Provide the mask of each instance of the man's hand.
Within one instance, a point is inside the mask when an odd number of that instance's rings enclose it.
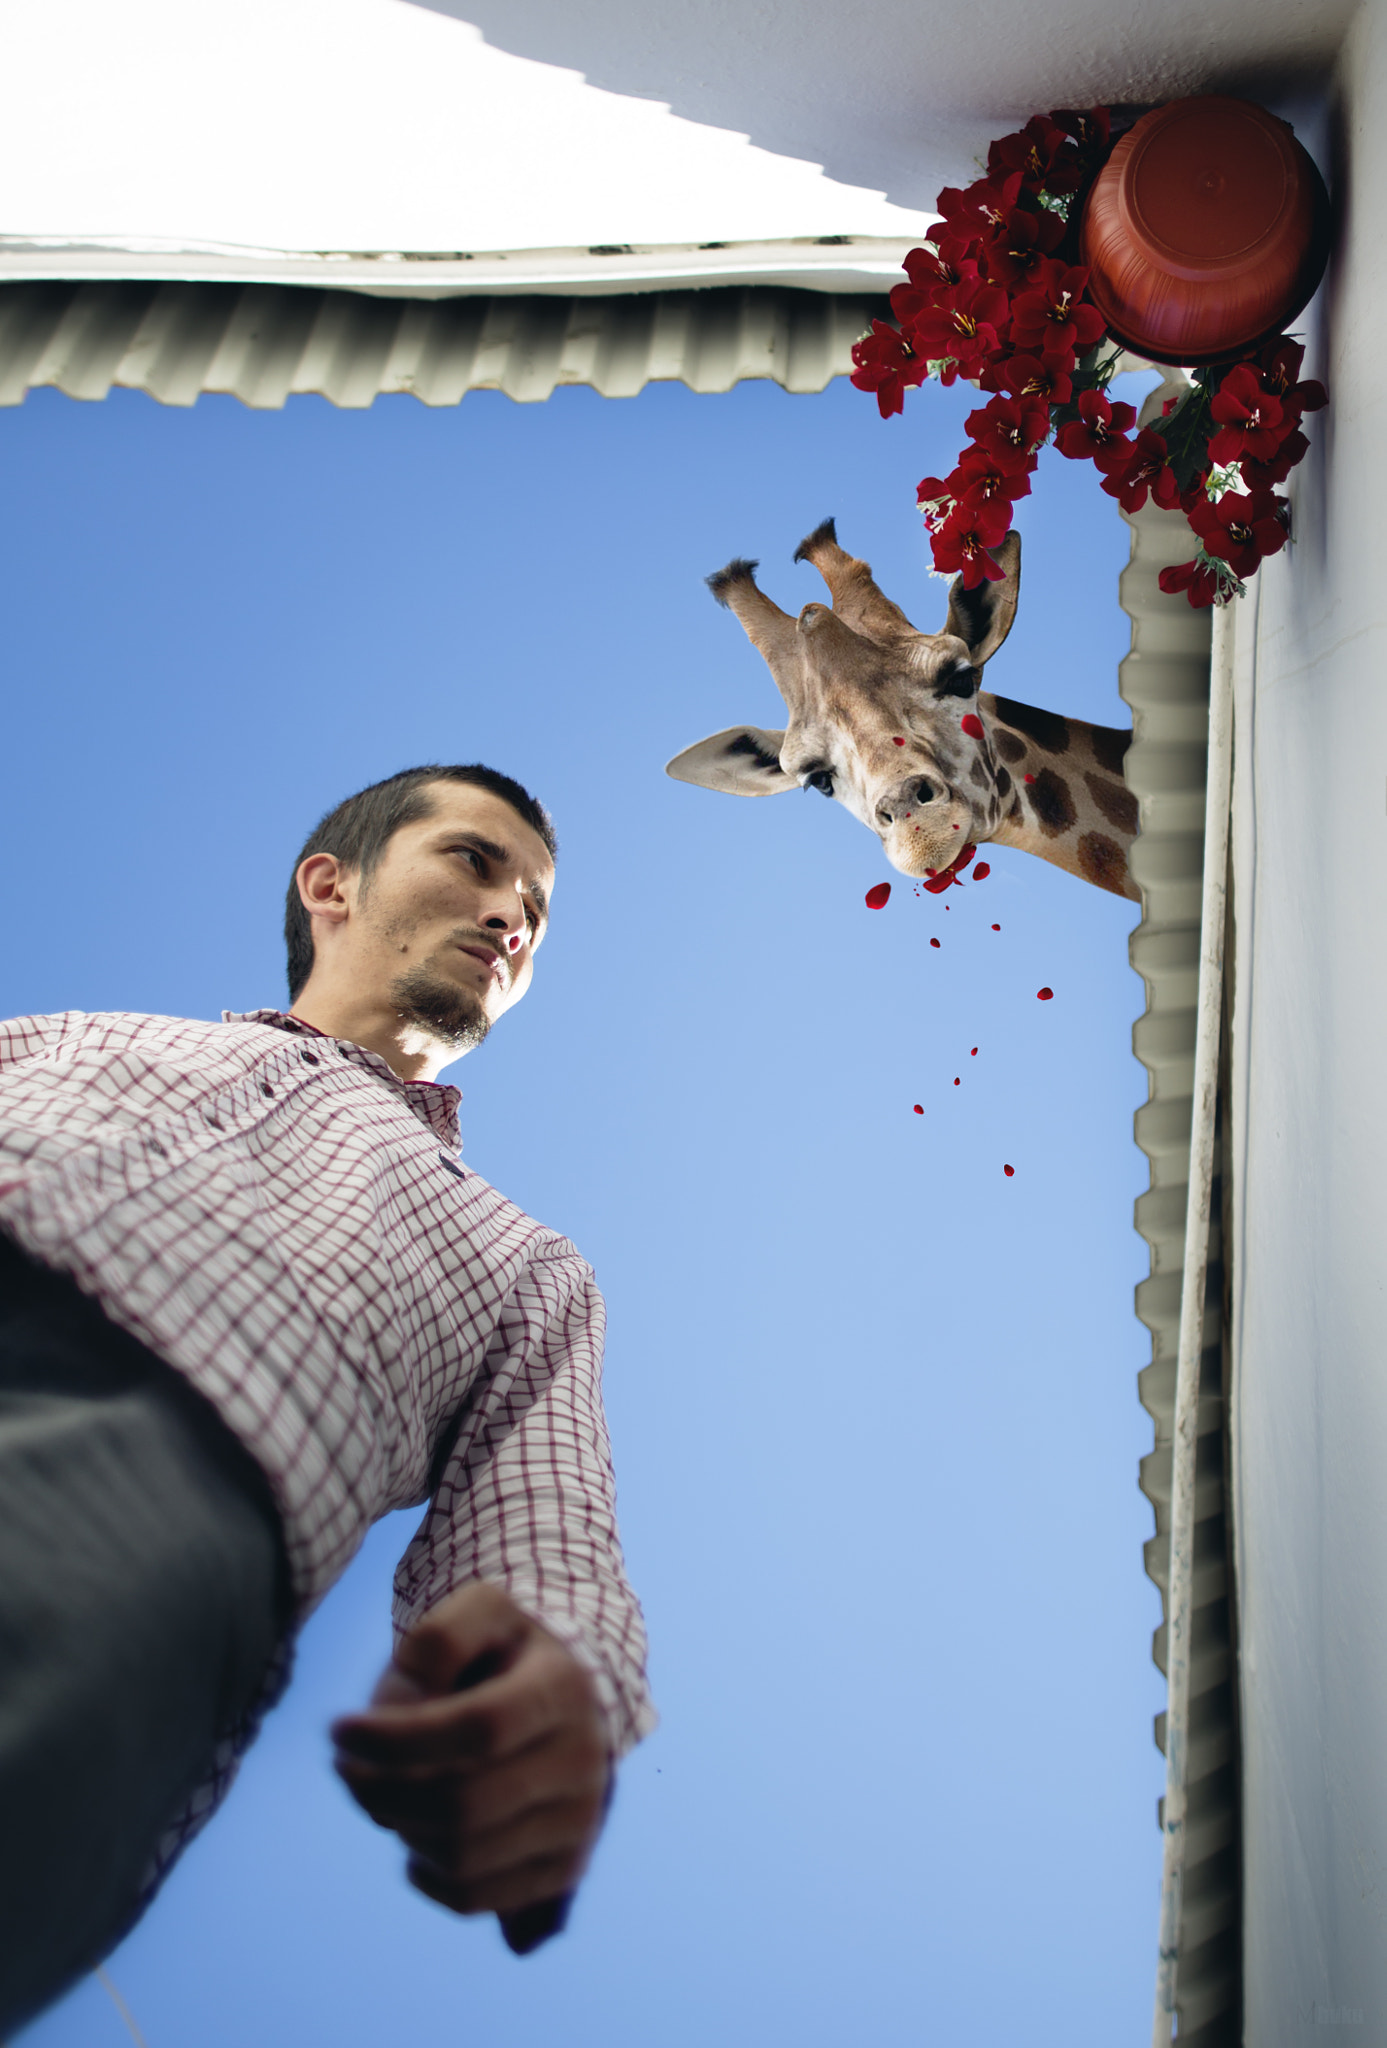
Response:
[[[476,1580],[437,1603],[402,1641],[376,1688],[370,1709],[335,1721],[336,1769],[373,1821],[398,1833],[412,1852],[407,1876],[419,1890],[462,1915],[496,1911],[509,1947],[524,1954],[563,1927],[571,1894],[588,1861],[604,1816],[610,1765],[594,1684],[584,1666],[496,1586]]]

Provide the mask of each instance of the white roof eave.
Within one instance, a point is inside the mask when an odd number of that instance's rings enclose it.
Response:
[[[478,252],[320,251],[270,250],[211,243],[191,246],[150,239],[0,235],[0,282],[36,282],[48,279],[295,284],[397,297],[440,298],[465,295],[552,294],[573,297],[732,285],[790,287],[830,293],[886,293],[900,278],[903,258],[917,240],[835,236],[706,245],[525,249]]]

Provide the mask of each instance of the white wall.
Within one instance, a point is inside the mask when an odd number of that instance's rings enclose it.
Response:
[[[1239,619],[1234,851],[1237,985],[1233,1018],[1235,1118],[1235,1474],[1243,1664],[1247,2041],[1260,2048],[1324,2037],[1307,2029],[1347,2024],[1350,2039],[1387,2042],[1387,1059],[1387,274],[1379,218],[1387,187],[1387,6],[1368,0],[1350,29],[1339,71],[1338,181],[1347,206],[1316,347],[1332,406],[1310,426],[1315,450],[1293,484],[1297,540],[1288,555],[1267,565]]]

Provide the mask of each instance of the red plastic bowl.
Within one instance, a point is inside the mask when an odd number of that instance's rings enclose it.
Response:
[[[1202,96],[1173,102],[1144,115],[1117,144],[1090,192],[1081,225],[1081,259],[1090,269],[1089,291],[1114,338],[1152,360],[1190,365],[1215,362],[1240,354],[1281,329],[1307,303],[1323,274],[1329,251],[1329,202],[1319,171],[1287,125],[1254,103],[1223,96]]]

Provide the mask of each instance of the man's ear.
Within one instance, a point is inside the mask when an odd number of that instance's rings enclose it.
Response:
[[[683,751],[668,763],[665,771],[670,777],[705,788],[750,797],[781,793],[799,786],[797,779],[780,768],[779,754],[785,733],[742,726],[717,733]]]
[[[985,580],[972,590],[965,590],[961,576],[951,585],[948,617],[943,631],[965,641],[974,667],[980,667],[1001,647],[1013,624],[1018,601],[1021,545],[1019,533],[1012,529],[993,552],[996,562],[1005,571],[1000,581]]]
[[[296,881],[301,902],[310,917],[324,919],[332,923],[343,922],[348,914],[348,904],[343,885],[348,872],[338,857],[327,853],[318,853],[305,858],[296,872]]]

